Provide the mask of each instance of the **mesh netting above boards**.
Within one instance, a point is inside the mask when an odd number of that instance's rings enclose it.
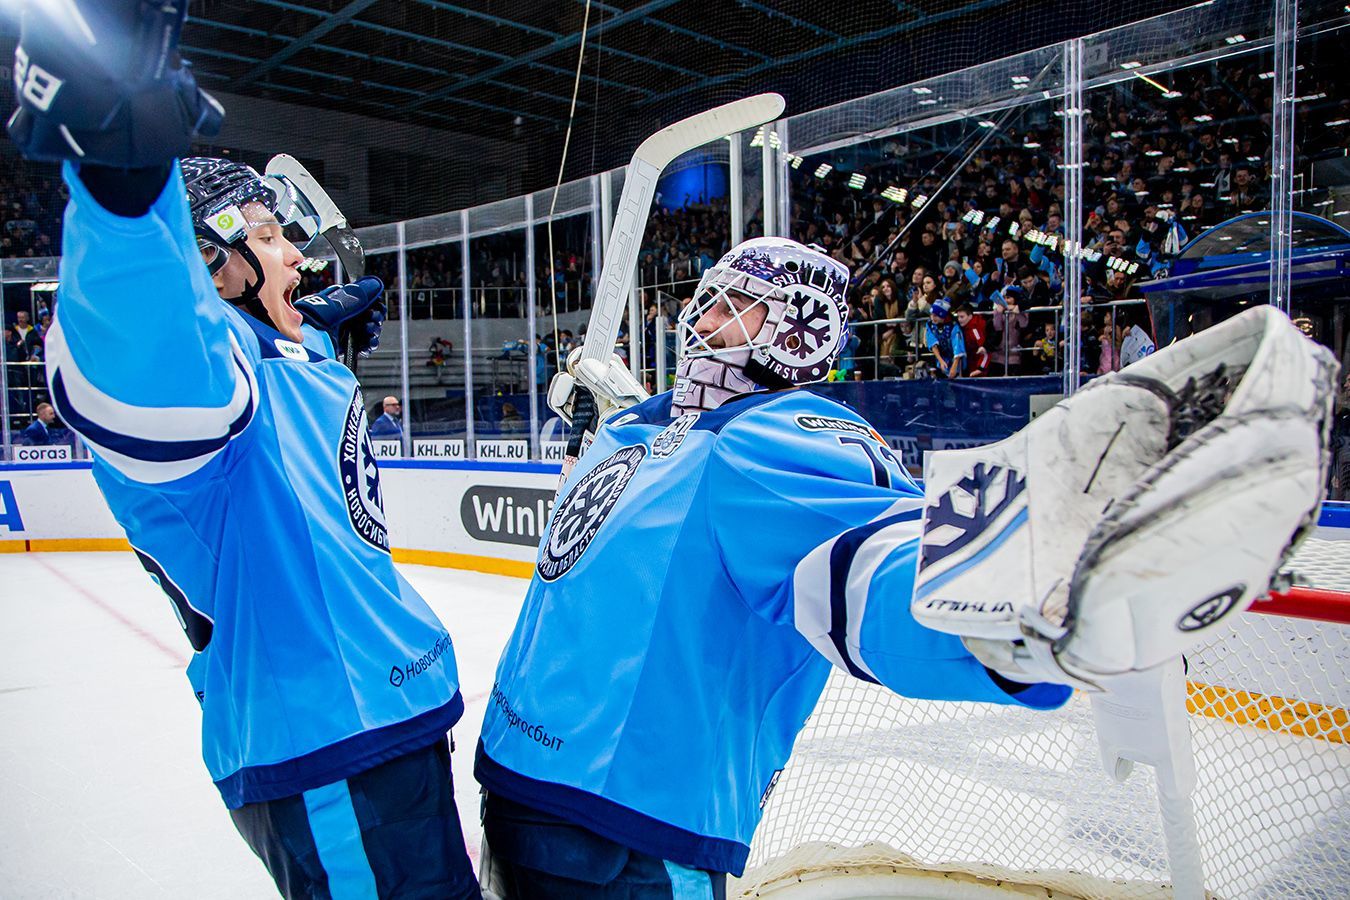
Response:
[[[192,4],[181,47],[203,86],[222,97],[231,118],[210,149],[255,164],[283,144],[338,192],[352,195],[349,214],[358,225],[429,215],[544,188],[556,179],[584,29],[585,47],[568,170],[569,179],[621,165],[644,135],[692,112],[757,91],[780,90],[794,114],[1188,5],[1174,0],[1151,0],[1130,4],[989,0],[979,2],[862,0],[825,6],[801,0],[626,0],[611,3],[553,0],[512,5],[480,0],[373,0],[201,0]],[[17,22],[0,20],[0,55],[9,56],[18,33]],[[8,110],[13,94],[6,77],[0,104]]]

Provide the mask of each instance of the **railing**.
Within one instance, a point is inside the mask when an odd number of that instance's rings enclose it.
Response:
[[[997,337],[997,342],[983,345],[990,360],[982,375],[1005,377],[1062,374],[1064,357],[1063,306],[1032,306],[1014,313],[1011,317],[1027,316],[1027,324],[1009,328],[1006,323],[1010,315],[1002,310],[975,310],[972,314],[989,321],[987,335]],[[911,310],[905,317],[849,322],[855,335],[870,337],[870,352],[854,353],[852,370],[863,380],[908,379],[936,377],[936,357],[927,346],[929,316]],[[1084,314],[1145,305],[1144,300],[1122,300],[1083,305]],[[897,342],[889,357],[881,353],[886,328],[900,328],[904,333],[904,342]],[[1041,350],[1042,345],[1034,326],[1052,324],[1053,339],[1048,356]],[[1119,368],[1122,335],[1113,333],[1112,348],[1113,370]],[[956,377],[969,376],[974,356],[972,347],[966,346],[966,366]],[[1014,343],[1012,336],[1015,329],[1023,339]],[[1004,321],[1003,327],[995,327],[995,321]],[[1035,360],[1042,360],[1039,371]],[[1100,372],[1083,370],[1090,375]]]
[[[528,317],[526,286],[519,285],[500,287],[493,286],[471,287],[469,295],[472,302],[472,317],[482,319],[523,319]],[[440,287],[418,286],[408,290],[408,318],[414,320],[455,320],[463,318],[462,287]],[[582,282],[567,282],[560,287],[557,296],[558,312],[578,311],[589,301],[590,288],[588,279]],[[539,286],[536,292],[539,317],[551,313],[551,299],[546,286]],[[390,320],[399,319],[398,303],[390,303]],[[389,288],[390,296],[397,297],[397,282]]]

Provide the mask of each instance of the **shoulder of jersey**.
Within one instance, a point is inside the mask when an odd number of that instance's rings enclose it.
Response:
[[[274,329],[241,312],[222,299],[226,318],[245,352],[255,363],[268,359],[287,359],[300,362],[322,362],[330,357],[312,347],[311,343],[326,350],[327,346],[317,332],[307,326],[301,326],[305,343],[297,343],[289,340]]]
[[[795,438],[818,435],[831,438],[844,433],[868,436],[881,443],[885,443],[884,438],[854,410],[836,401],[804,389],[764,395],[764,399],[746,408],[727,422],[723,431],[754,430],[762,441],[765,432],[779,432]],[[735,404],[723,408],[729,411]]]

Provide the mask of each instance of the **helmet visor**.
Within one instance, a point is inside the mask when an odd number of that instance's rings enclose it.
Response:
[[[322,234],[321,218],[313,204],[293,182],[283,176],[269,175],[264,179],[276,197],[273,211],[283,230],[283,235],[303,253],[307,252]]]
[[[784,302],[785,296],[781,289],[756,276],[728,268],[713,268],[705,277],[693,299],[682,308],[679,318],[684,356],[716,356],[720,351],[759,346],[772,332],[769,322],[775,311],[772,301]]]

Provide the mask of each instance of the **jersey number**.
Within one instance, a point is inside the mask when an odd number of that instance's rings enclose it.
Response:
[[[64,82],[36,64],[31,64],[28,56],[21,46],[15,50],[15,66],[13,75],[16,91],[42,112],[47,112]]]
[[[852,445],[860,447],[868,458],[872,465],[874,482],[878,487],[888,488],[892,486],[890,474],[885,465],[886,460],[898,466],[898,461],[889,447],[860,437],[852,436],[840,436],[837,441],[846,446]]]

